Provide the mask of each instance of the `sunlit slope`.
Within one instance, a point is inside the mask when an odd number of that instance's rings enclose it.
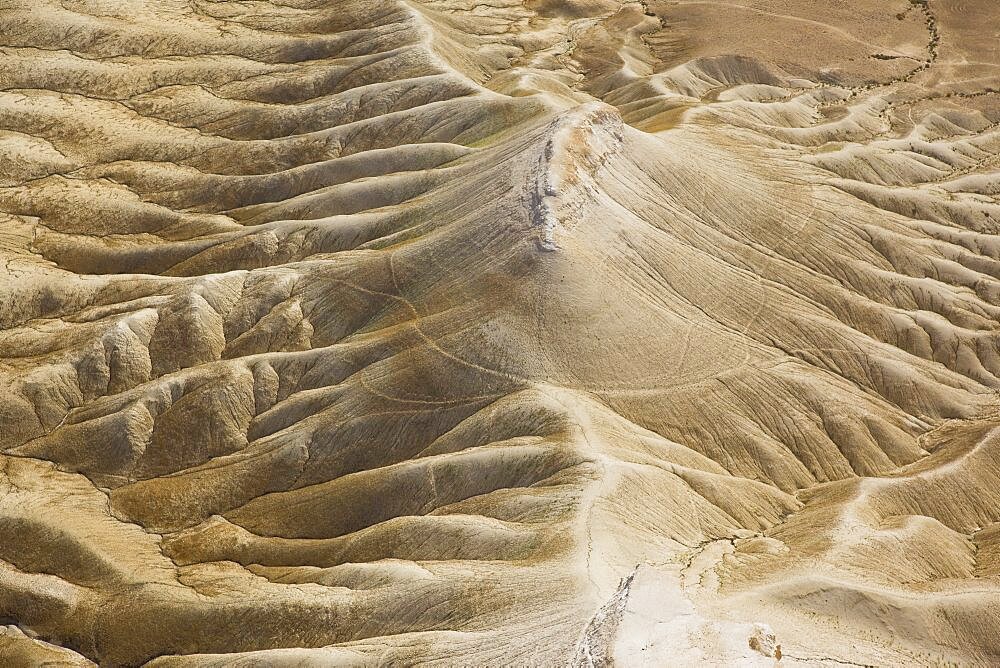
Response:
[[[368,665],[565,665],[774,662],[773,631],[787,663],[987,663],[997,658],[1000,494],[995,452],[1000,323],[997,63],[966,14],[992,15],[990,7],[895,1],[851,16],[817,3],[739,3],[713,43],[715,3],[527,2],[88,2],[28,2],[0,11],[0,248],[5,298],[0,305],[0,620],[0,658],[29,665],[56,657],[105,665]],[[824,39],[825,57],[739,42],[746,30],[790,28]]]

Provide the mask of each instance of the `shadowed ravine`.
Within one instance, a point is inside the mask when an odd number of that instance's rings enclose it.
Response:
[[[989,665],[1000,661],[1000,59],[991,0],[788,1],[454,0],[7,0],[0,11],[0,665],[138,666],[519,665]]]

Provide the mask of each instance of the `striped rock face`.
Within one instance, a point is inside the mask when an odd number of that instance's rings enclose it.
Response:
[[[0,0],[0,666],[559,666],[990,665],[1000,661],[1000,6],[993,0],[60,0]]]

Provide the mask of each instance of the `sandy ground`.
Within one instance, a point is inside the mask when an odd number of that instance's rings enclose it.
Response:
[[[1000,664],[1000,402],[1000,8],[991,0],[675,0],[247,0],[8,0],[0,10],[0,665],[215,666],[439,665],[444,666],[879,666]]]

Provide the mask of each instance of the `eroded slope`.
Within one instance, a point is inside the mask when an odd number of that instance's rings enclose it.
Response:
[[[772,662],[778,641],[786,663],[987,663],[997,658],[998,476],[995,437],[1000,290],[996,156],[1000,146],[997,49],[983,35],[990,3],[890,2],[847,13],[821,2],[319,2],[87,2],[18,2],[0,12],[0,251],[4,256],[0,422],[0,615],[8,625],[0,655],[29,665],[55,655],[110,665],[343,664],[600,664]],[[823,48],[773,41],[792,33]]]

